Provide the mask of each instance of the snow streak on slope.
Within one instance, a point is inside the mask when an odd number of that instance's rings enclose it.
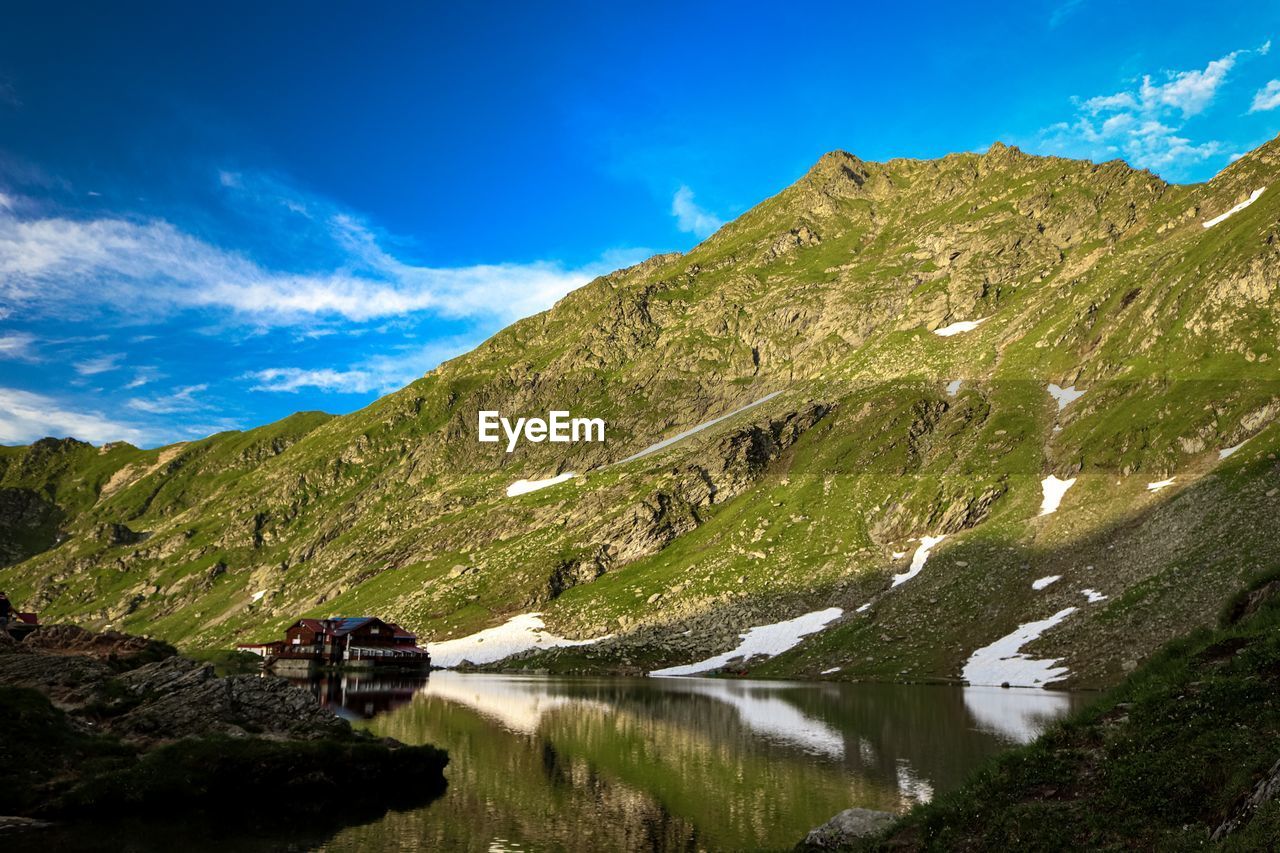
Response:
[[[962,380],[957,379],[950,381],[946,387],[946,393],[951,397],[956,397],[962,385]]]
[[[1042,590],[1060,579],[1061,576],[1057,575],[1053,575],[1040,578],[1034,581],[1031,586],[1036,591]]]
[[[1097,603],[1108,598],[1105,594],[1089,588],[1086,588],[1081,591],[1086,597],[1090,603]]]
[[[1058,406],[1058,410],[1061,411],[1071,403],[1078,399],[1086,393],[1084,390],[1077,390],[1074,385],[1065,387],[1065,388],[1053,383],[1048,384],[1048,392],[1056,401]]]
[[[657,442],[621,460],[615,464],[624,464],[654,453],[725,420],[759,405],[771,399],[781,393],[781,391],[775,391],[759,399],[719,417],[697,425],[674,436]]]
[[[891,587],[895,587],[909,580],[919,574],[927,561],[933,547],[945,539],[945,534],[936,537],[926,536],[922,537],[920,546],[915,551],[911,564],[905,573],[894,575],[892,580]]]
[[[1039,687],[1061,679],[1069,673],[1066,666],[1056,666],[1059,659],[1033,659],[1020,651],[1023,646],[1036,639],[1076,611],[1076,607],[1068,607],[1046,619],[1021,625],[1013,632],[974,652],[963,668],[962,677],[972,685],[990,685],[997,686],[1007,683],[1013,686]]]
[[[961,333],[971,331],[975,329],[989,318],[982,318],[977,320],[963,321],[953,323],[945,327],[934,330],[934,334],[943,337],[949,337]]]
[[[1043,495],[1041,509],[1039,514],[1043,516],[1056,512],[1065,494],[1075,482],[1075,478],[1063,480],[1051,474],[1042,481],[1042,491]]]
[[[1247,439],[1233,446],[1219,450],[1219,459],[1223,460],[1228,458],[1234,454],[1243,447],[1247,440]]]
[[[695,663],[667,668],[651,672],[650,676],[678,676],[691,675],[717,669],[736,659],[748,659],[755,656],[775,656],[798,645],[805,636],[818,632],[843,614],[842,608],[835,607],[812,612],[785,621],[752,628],[745,634],[741,635],[742,642],[732,650]]]
[[[476,664],[492,663],[525,651],[558,647],[590,645],[607,637],[574,641],[548,633],[539,613],[527,613],[513,617],[502,625],[487,629],[465,637],[428,644],[432,664],[439,667],[452,668],[466,661]]]
[[[576,476],[574,472],[566,472],[554,477],[540,480],[528,480],[524,479],[518,480],[507,487],[506,496],[511,497],[535,491],[564,482]]]
[[[1266,186],[1254,191],[1248,199],[1236,205],[1224,213],[1202,223],[1202,227],[1206,229],[1210,228],[1224,221],[1231,216],[1243,210],[1248,207],[1258,199],[1265,192]]]
[[[1153,492],[1157,492],[1173,484],[1176,478],[1171,477],[1165,480],[1153,482],[1147,484],[1147,490]]]

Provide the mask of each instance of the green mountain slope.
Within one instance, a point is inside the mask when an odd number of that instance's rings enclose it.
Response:
[[[212,646],[268,636],[300,614],[375,612],[438,640],[467,634],[537,610],[557,634],[613,640],[538,656],[523,666],[610,668],[680,664],[731,649],[745,628],[832,606],[845,610],[838,622],[757,671],[850,677],[958,678],[969,654],[1025,624],[1074,606],[1073,613],[1025,650],[1037,657],[1063,657],[1075,684],[1109,683],[1168,639],[1206,621],[1252,569],[1276,558],[1266,521],[1275,517],[1280,373],[1277,368],[1280,185],[1212,228],[1202,225],[1280,178],[1280,146],[1268,142],[1205,185],[1175,186],[1125,166],[1029,156],[999,143],[986,153],[870,164],[840,151],[685,255],[665,255],[599,279],[401,390],[350,416],[299,415],[265,428],[156,451],[75,447],[51,465],[48,442],[3,450],[0,487],[40,497],[27,522],[3,512],[1,584],[51,617],[149,632],[186,645]],[[606,443],[522,444],[513,453],[476,440],[478,408],[521,417],[560,408],[609,422]],[[634,462],[614,464],[646,446],[775,393],[761,404]],[[946,536],[917,577],[892,588],[922,536]],[[1039,516],[1043,478],[1076,479],[1056,513]],[[578,476],[546,489],[507,498],[508,484],[573,472]],[[1060,410],[1048,384],[1086,392]]]

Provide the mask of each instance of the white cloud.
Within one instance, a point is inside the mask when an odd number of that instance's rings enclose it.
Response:
[[[122,440],[137,444],[147,444],[155,437],[149,431],[131,424],[114,420],[94,411],[75,411],[64,407],[62,403],[49,396],[15,389],[0,387],[0,443],[16,444],[30,442],[48,435],[70,436],[94,443]]]
[[[37,360],[33,349],[36,338],[28,333],[17,332],[6,334],[0,334],[0,358],[28,361]]]
[[[1270,111],[1280,106],[1280,80],[1273,79],[1255,93],[1250,110],[1252,112]]]
[[[550,261],[433,267],[405,263],[384,250],[372,232],[353,218],[337,215],[326,222],[342,257],[333,269],[316,272],[270,270],[241,254],[212,245],[161,220],[137,221],[120,218],[80,220],[62,217],[24,218],[0,209],[0,300],[63,316],[103,306],[148,319],[186,309],[223,309],[248,322],[264,325],[302,324],[333,318],[359,322],[429,311],[448,318],[486,318],[506,323],[545,309],[563,296],[609,270],[602,262],[574,268]]]
[[[193,396],[208,389],[207,384],[198,384],[179,388],[170,394],[149,398],[137,398],[129,400],[127,404],[129,408],[152,414],[169,414],[192,411],[202,406]]]
[[[1266,54],[1271,46],[1269,42],[1256,50],[1238,50],[1210,62],[1202,69],[1164,72],[1162,76],[1144,75],[1136,89],[1087,98],[1078,102],[1077,115],[1071,120],[1054,124],[1041,132],[1041,145],[1052,152],[1098,160],[1122,157],[1137,167],[1172,173],[1223,153],[1224,145],[1214,139],[1195,143],[1183,129],[1187,120],[1209,109],[1228,80],[1229,74],[1240,60],[1254,53]]]
[[[398,390],[438,366],[441,362],[472,349],[478,342],[474,339],[459,337],[434,341],[424,346],[376,356],[344,369],[319,368],[277,367],[254,371],[243,377],[256,383],[249,388],[253,391],[295,393],[303,389],[314,389],[337,393],[365,394],[374,392],[383,394]]]
[[[125,390],[132,390],[154,381],[160,377],[159,371],[153,367],[141,367],[136,370],[134,374],[134,378],[124,385]]]
[[[1213,100],[1242,51],[1236,51],[1209,63],[1203,71],[1197,70],[1167,73],[1165,83],[1154,85],[1150,75],[1144,76],[1140,90],[1143,110],[1152,111],[1165,107],[1176,109],[1186,118],[1202,112]]]
[[[121,361],[125,356],[120,353],[101,355],[75,364],[74,367],[77,373],[83,376],[88,376],[100,374],[118,369]]]
[[[723,225],[723,221],[695,203],[693,191],[688,186],[681,186],[673,196],[671,214],[677,218],[677,227],[684,232],[691,233],[700,238],[708,237]]]

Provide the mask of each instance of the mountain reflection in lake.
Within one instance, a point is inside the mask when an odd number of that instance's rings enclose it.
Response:
[[[374,732],[412,743],[433,743],[450,750],[449,789],[443,798],[418,811],[390,814],[375,823],[342,831],[324,847],[329,850],[724,850],[789,849],[811,828],[850,806],[897,811],[951,789],[996,752],[1033,738],[1048,722],[1077,706],[1083,697],[1057,692],[930,686],[860,685],[682,678],[570,678],[437,672],[427,677],[381,675],[328,676],[307,682],[326,704]]]

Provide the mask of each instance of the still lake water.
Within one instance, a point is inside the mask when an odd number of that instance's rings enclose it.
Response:
[[[449,788],[442,798],[416,811],[391,813],[374,823],[342,830],[319,848],[328,851],[734,850],[789,849],[810,829],[851,805],[894,812],[951,789],[994,754],[1034,737],[1046,723],[1082,704],[1088,697],[1056,692],[938,686],[860,685],[685,678],[647,679],[509,676],[438,671],[427,677],[360,675],[325,677],[308,684],[331,708],[374,732],[410,743],[433,743],[450,751]]]

